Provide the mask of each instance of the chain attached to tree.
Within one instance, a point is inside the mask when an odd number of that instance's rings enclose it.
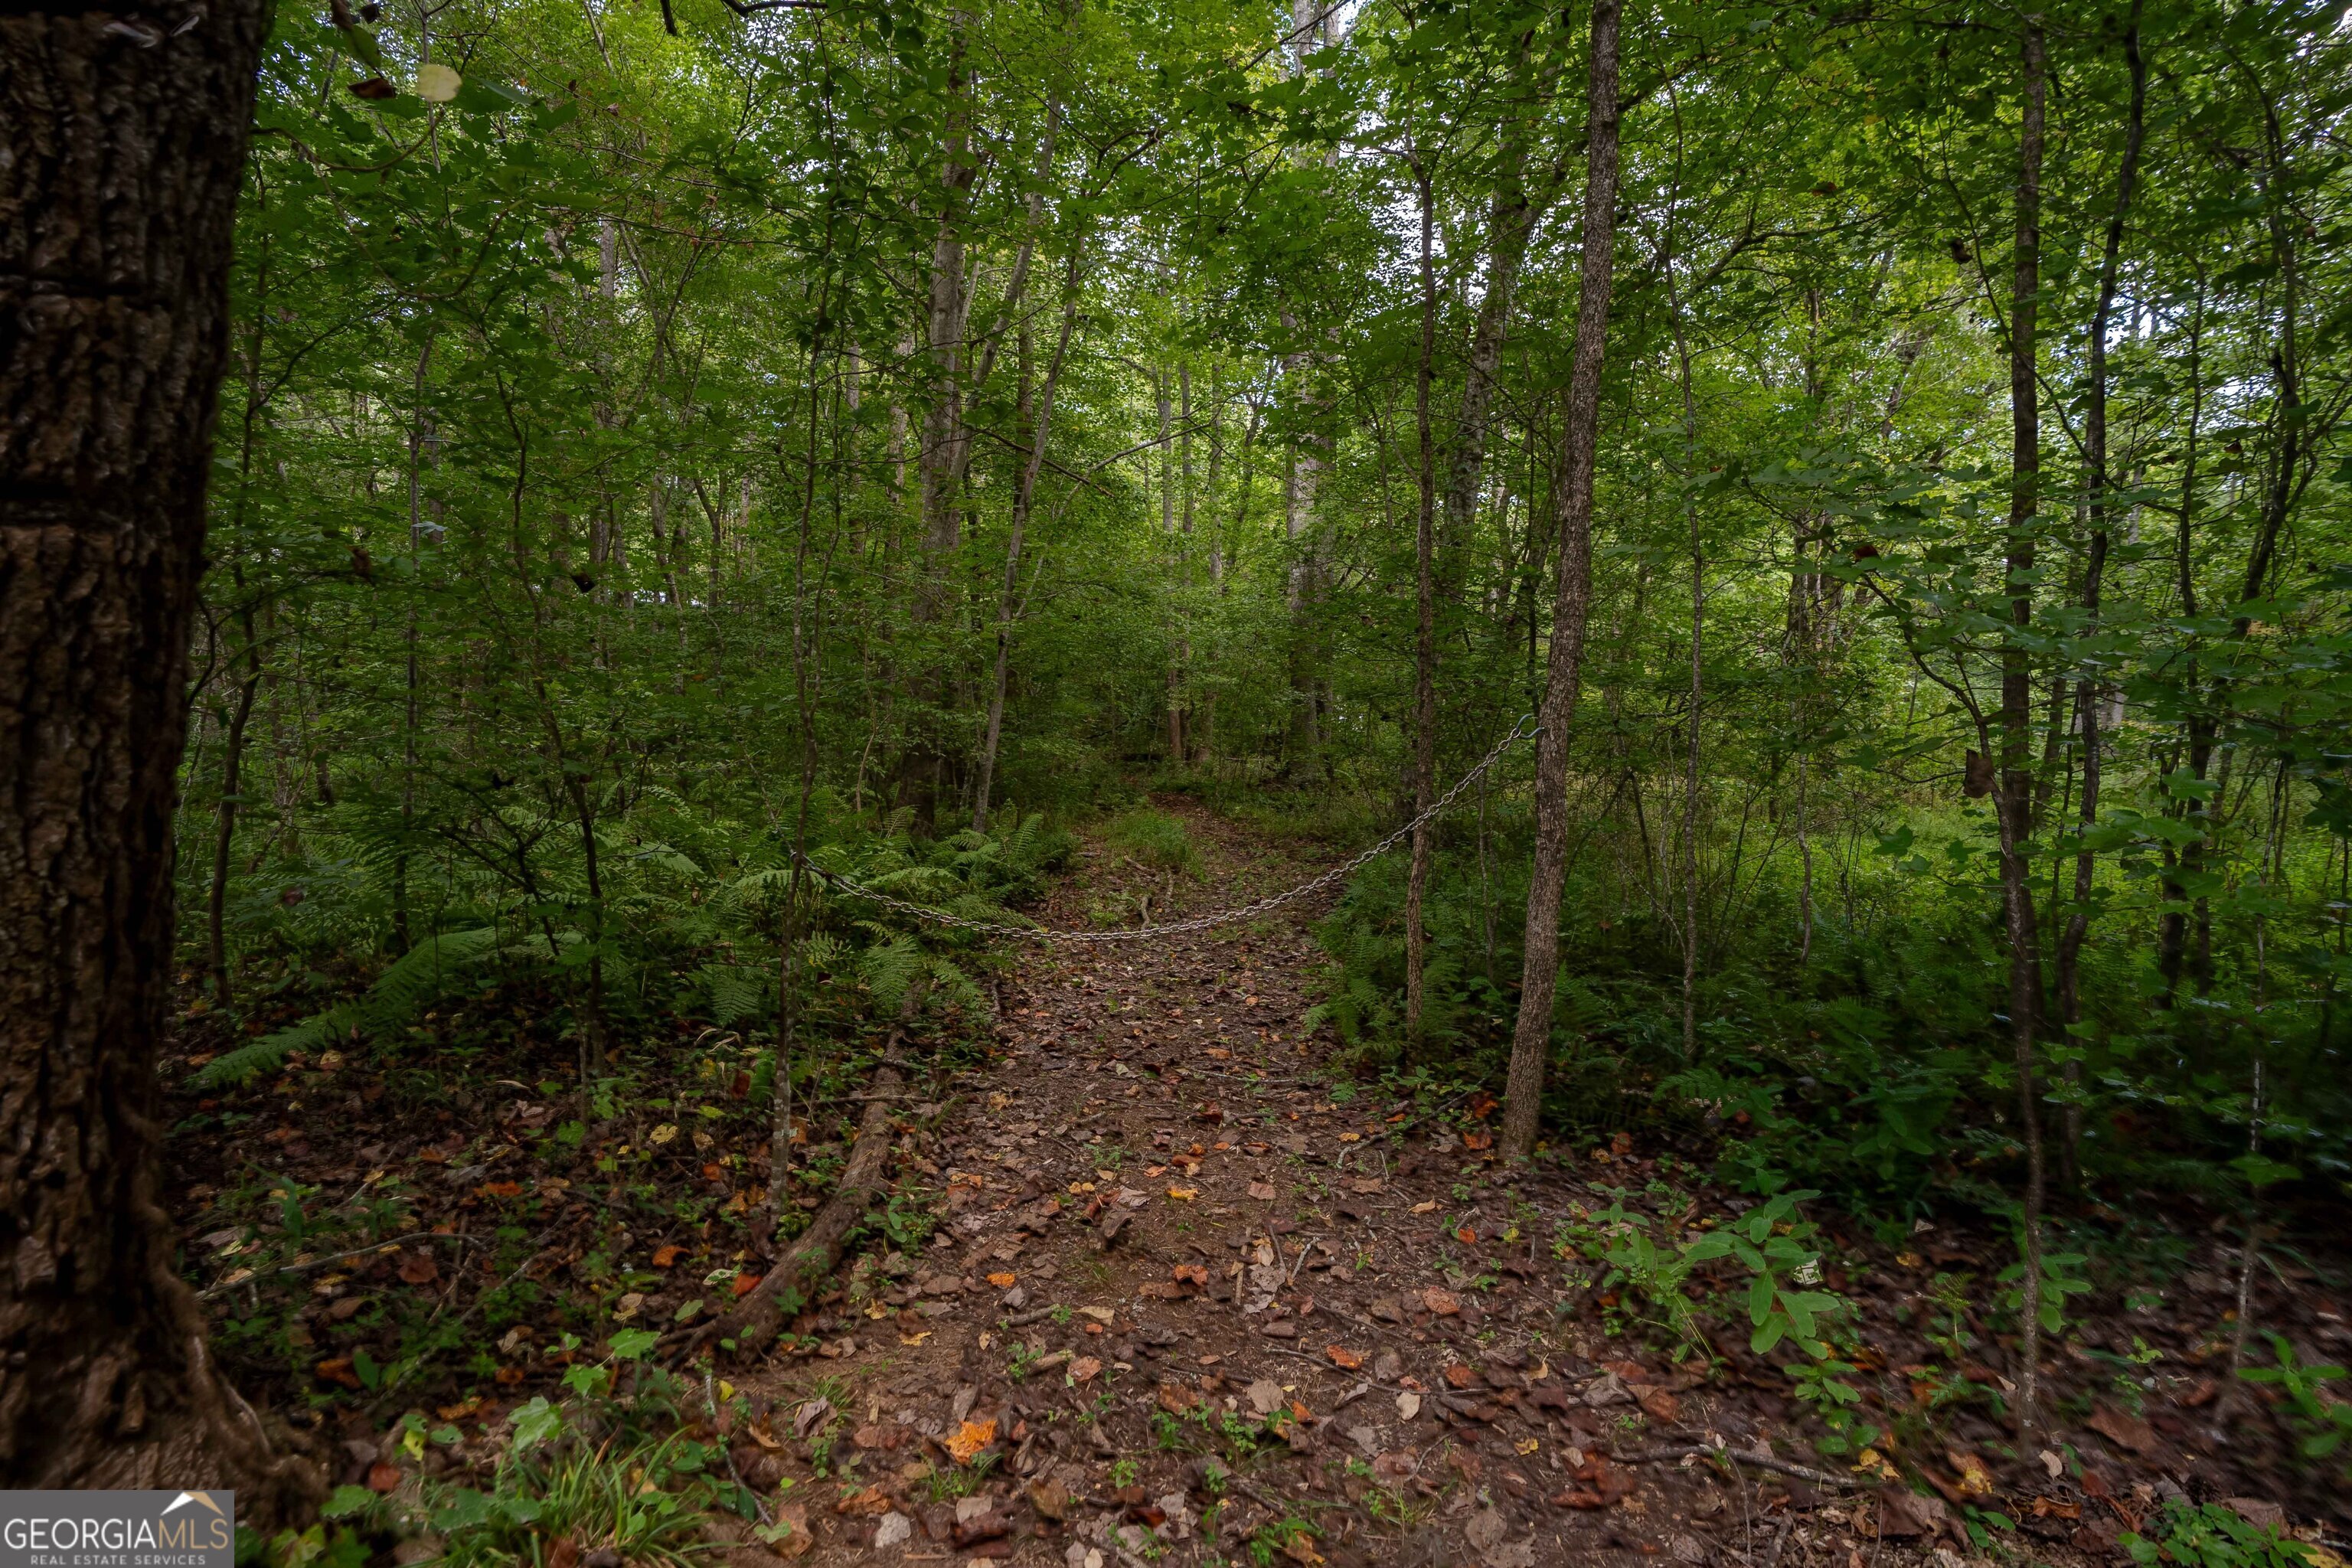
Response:
[[[1523,716],[1478,763],[1425,810],[1350,859],[1288,890],[1242,906],[1172,923],[1106,931],[1059,931],[1034,925],[976,920],[885,894],[827,869],[796,850],[793,855],[820,881],[848,896],[864,899],[931,923],[992,935],[1042,942],[1107,943],[1183,935],[1258,917],[1341,881],[1365,865],[1404,842],[1423,823],[1435,820],[1474,783],[1488,771],[1514,743],[1535,736],[1540,730],[1532,713]]]

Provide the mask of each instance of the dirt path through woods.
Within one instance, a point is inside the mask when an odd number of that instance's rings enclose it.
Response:
[[[1141,1563],[1535,1563],[1667,1555],[1685,1565],[1770,1559],[1790,1486],[1723,1486],[1704,1468],[1608,1458],[1724,1437],[1748,1448],[1774,1435],[1748,1415],[1715,1415],[1696,1373],[1617,1348],[1564,1319],[1550,1241],[1568,1191],[1557,1176],[1502,1184],[1473,1107],[1430,1108],[1333,1092],[1301,1021],[1318,953],[1307,926],[1321,908],[1167,942],[1041,950],[1001,990],[997,1060],[958,1083],[959,1107],[931,1138],[901,1141],[901,1162],[940,1192],[940,1227],[919,1256],[861,1257],[814,1322],[824,1350],[749,1381],[772,1416],[737,1456],[755,1484],[788,1474],[818,1562],[1007,1560],[1087,1568]],[[1155,921],[1248,900],[1313,869],[1187,803],[1173,801],[1202,858],[1199,879],[1169,879],[1093,840],[1040,916],[1053,926],[1086,926],[1149,895]]]

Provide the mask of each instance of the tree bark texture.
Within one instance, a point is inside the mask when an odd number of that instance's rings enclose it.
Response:
[[[225,365],[232,224],[266,17],[257,0],[172,1],[142,13],[16,5],[0,16],[0,1485],[15,1488],[235,1487],[249,1521],[272,1523],[299,1510],[319,1482],[310,1465],[274,1455],[258,1421],[210,1363],[200,1307],[174,1268],[174,1232],[162,1206],[156,1059],[168,1013],[173,952],[173,821],[218,380]]]
[[[1540,708],[1535,787],[1536,836],[1526,918],[1522,987],[1507,1076],[1502,1150],[1507,1157],[1526,1159],[1534,1150],[1549,1048],[1559,950],[1559,918],[1567,858],[1567,773],[1569,734],[1577,700],[1591,584],[1591,540],[1599,407],[1612,281],[1619,145],[1618,66],[1620,0],[1593,0],[1590,48],[1588,170],[1582,213],[1577,330],[1564,411],[1561,465],[1554,493],[1559,547],[1546,686]]]
[[[2041,182],[2044,141],[2045,56],[2039,17],[2027,17],[2021,49],[2022,95],[2010,331],[2012,466],[2007,574],[2011,586],[2011,620],[2014,635],[2003,650],[2000,706],[2001,772],[1996,800],[2005,923],[2010,951],[2009,1005],[2022,1140],[2029,1169],[2020,1219],[2023,1261],[2016,1417],[2021,1440],[2040,1429],[2038,1371],[2042,1282],[2041,1220],[2046,1178],[2036,1067],[2036,1035],[2043,1001],[2040,945],[2027,855],[2033,825],[2030,654],[2022,642],[2032,621],[2032,578],[2039,504],[2039,413],[2036,372]]]

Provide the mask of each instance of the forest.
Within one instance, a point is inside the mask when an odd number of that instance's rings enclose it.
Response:
[[[241,1563],[559,1568],[881,1561],[1555,1563],[2343,1568],[2352,1476],[2352,8],[2337,0],[162,0],[121,12],[34,0],[0,15],[0,1476],[10,1487],[234,1487]]]

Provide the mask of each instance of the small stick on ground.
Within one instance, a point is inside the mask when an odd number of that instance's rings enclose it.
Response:
[[[1723,1447],[1694,1447],[1643,1449],[1611,1456],[1619,1463],[1676,1461],[1692,1457],[1726,1460],[1771,1470],[1818,1486],[1850,1489],[1861,1486],[1863,1482],[1780,1459],[1760,1451],[1751,1452]]]

